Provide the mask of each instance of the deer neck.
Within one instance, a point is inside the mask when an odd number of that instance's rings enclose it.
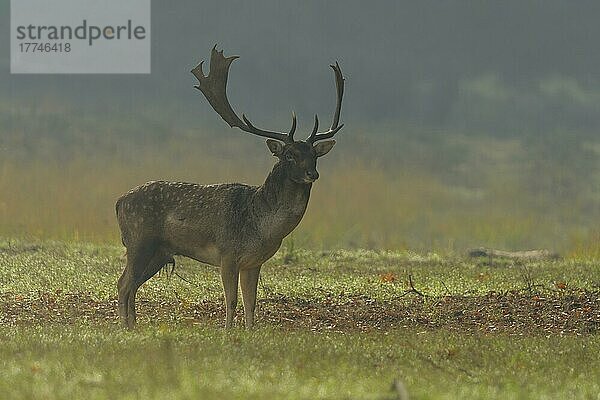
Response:
[[[306,210],[311,190],[312,184],[304,184],[298,183],[290,179],[285,162],[279,161],[273,168],[263,184],[258,188],[254,200],[254,213],[258,219],[257,224],[262,234],[269,238],[277,240],[281,240],[290,233],[300,222]]]

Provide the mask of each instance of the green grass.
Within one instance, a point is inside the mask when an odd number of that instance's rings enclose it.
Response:
[[[221,329],[221,313],[212,319],[190,321],[173,311],[161,309],[161,316],[141,314],[139,327],[132,332],[120,329],[115,318],[68,319],[68,323],[56,323],[52,315],[24,323],[6,323],[0,327],[0,392],[5,399],[138,398],[150,399],[245,398],[268,399],[394,399],[398,395],[390,388],[395,380],[401,381],[413,399],[597,399],[600,394],[600,334],[551,334],[533,330],[513,334],[426,328],[404,323],[390,329],[361,331],[354,329],[314,330],[260,320],[257,329],[249,331],[238,328],[228,332]],[[494,291],[523,291],[528,281],[540,296],[563,296],[556,283],[567,283],[567,290],[586,290],[600,297],[600,262],[592,260],[569,260],[521,265],[500,262],[490,265],[456,256],[360,250],[324,252],[284,249],[265,265],[259,299],[279,297],[325,305],[332,296],[341,304],[359,295],[380,302],[397,299],[408,290],[406,280],[410,274],[416,287],[427,296],[425,307],[449,294],[474,297]],[[53,242],[28,242],[0,239],[0,295],[16,297],[24,306],[15,312],[26,314],[32,312],[25,305],[40,302],[45,293],[67,301],[70,294],[83,294],[106,304],[114,304],[115,284],[123,264],[121,247]],[[138,300],[167,305],[177,302],[196,303],[206,300],[220,302],[221,292],[217,271],[183,259],[175,271],[187,280],[163,275],[152,279],[139,291]],[[85,305],[75,303],[60,307],[46,304],[46,313],[62,313]],[[16,310],[0,307],[0,320]]]
[[[66,327],[0,328],[2,368],[0,388],[5,398],[92,399],[141,398],[150,399],[245,398],[268,399],[395,399],[390,387],[395,379],[402,380],[413,399],[504,399],[543,398],[596,399],[600,391],[597,378],[600,373],[600,337],[515,337],[450,334],[446,332],[416,332],[399,330],[386,333],[359,334],[291,332],[263,327],[250,332],[238,330],[229,332],[213,328],[170,326],[146,326],[133,333],[106,326],[75,325]]]
[[[469,295],[484,294],[490,291],[505,291],[523,289],[530,282],[540,291],[555,291],[557,283],[561,282],[570,287],[597,290],[600,286],[600,268],[594,259],[571,259],[543,262],[531,262],[524,265],[495,261],[490,267],[487,260],[470,260],[460,256],[441,256],[435,253],[422,254],[406,251],[340,250],[327,252],[295,250],[291,257],[284,248],[264,265],[259,289],[298,298],[319,299],[329,294],[349,296],[365,295],[375,299],[386,300],[402,294],[407,288],[409,274],[421,291],[433,296],[448,295]],[[0,269],[1,289],[6,292],[31,293],[42,291],[84,292],[99,300],[115,296],[117,279],[124,265],[124,248],[120,246],[85,244],[67,244],[49,241],[34,243],[5,239],[0,241],[0,260],[9,266]],[[217,269],[183,258],[177,258],[177,271],[188,283],[176,277],[157,276],[141,288],[142,296],[154,299],[175,299],[177,295],[189,298],[217,299],[221,297],[220,280]],[[381,277],[386,274],[393,274],[394,282],[388,283]]]

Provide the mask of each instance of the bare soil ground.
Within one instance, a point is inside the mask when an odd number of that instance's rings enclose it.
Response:
[[[492,292],[483,296],[446,296],[437,298],[423,297],[414,293],[389,301],[380,301],[362,296],[330,296],[321,301],[297,299],[275,294],[259,301],[257,323],[288,329],[348,332],[382,330],[405,328],[429,330],[442,329],[465,332],[500,333],[521,335],[538,334],[591,334],[600,332],[600,291],[573,290],[549,295],[539,295],[518,291],[499,293]],[[15,326],[53,324],[75,324],[85,322],[114,324],[118,322],[116,298],[103,301],[94,300],[89,294],[75,293],[64,293],[60,292],[39,292],[35,295],[26,297],[10,292],[0,294],[0,323]],[[156,323],[221,324],[224,317],[224,307],[220,301],[151,301],[140,298],[138,302],[138,319],[141,324]],[[238,325],[243,311],[238,310]]]

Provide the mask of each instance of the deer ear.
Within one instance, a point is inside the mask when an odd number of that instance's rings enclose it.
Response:
[[[335,144],[335,140],[328,140],[326,141],[318,142],[318,143],[314,145],[314,147],[317,157],[320,157],[326,154],[332,149]]]
[[[284,144],[279,141],[271,139],[266,139],[266,143],[269,149],[272,153],[275,156],[279,157],[283,152]]]

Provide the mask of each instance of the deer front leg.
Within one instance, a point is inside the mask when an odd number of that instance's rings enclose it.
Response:
[[[227,330],[232,327],[238,298],[238,290],[239,270],[237,266],[229,265],[226,264],[221,267],[221,277],[224,290],[226,310],[226,322],[225,326]]]
[[[244,313],[245,319],[245,324],[246,328],[252,328],[254,321],[254,317],[256,301],[257,288],[261,266],[260,267],[240,271],[240,280],[243,298]]]

